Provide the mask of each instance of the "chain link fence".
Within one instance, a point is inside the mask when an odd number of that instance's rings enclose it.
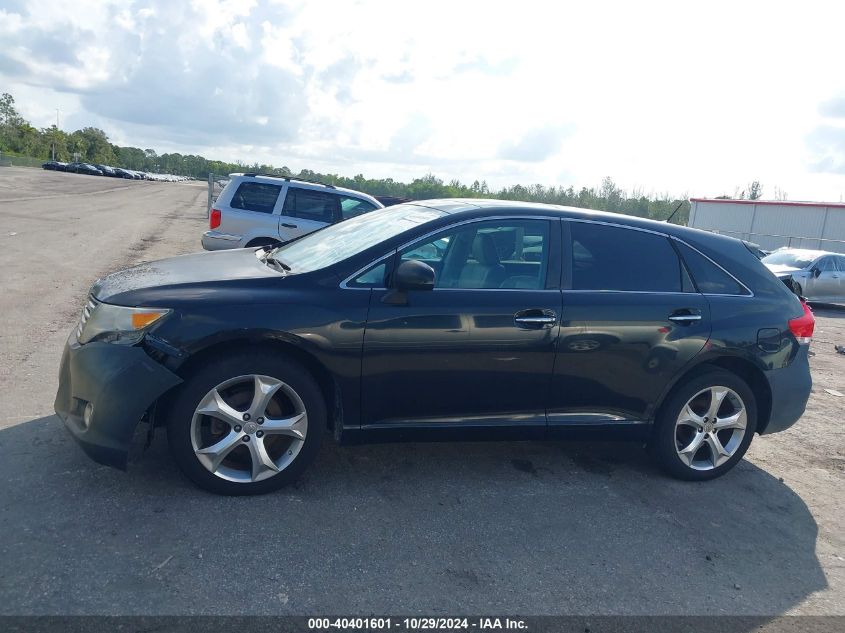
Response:
[[[207,218],[210,214],[210,211],[215,201],[229,181],[229,175],[210,173],[208,175],[208,191],[207,214]]]
[[[27,157],[18,156],[0,152],[0,167],[16,166],[29,167],[41,167],[45,160]]]

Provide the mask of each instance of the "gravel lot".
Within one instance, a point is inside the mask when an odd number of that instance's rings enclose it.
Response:
[[[52,412],[61,349],[94,279],[141,261],[198,250],[206,210],[204,184],[135,182],[20,168],[0,168],[0,397],[0,531],[0,614],[383,614],[387,613],[606,614],[845,614],[845,540],[843,536],[845,461],[844,398],[829,394],[823,388],[845,392],[845,356],[834,353],[834,343],[845,344],[845,310],[818,307],[812,362],[815,386],[806,416],[788,432],[754,440],[747,460],[722,479],[704,484],[677,483],[656,472],[638,445],[569,443],[407,444],[338,448],[326,442],[317,462],[296,487],[259,498],[221,498],[204,493],[187,482],[171,463],[163,434],[124,473],[96,465],[83,455]]]

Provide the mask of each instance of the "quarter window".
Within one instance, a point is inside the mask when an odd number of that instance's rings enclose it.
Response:
[[[591,290],[673,292],[682,292],[682,269],[676,253],[667,237],[641,231],[607,225],[581,222],[571,222],[572,246],[571,250],[572,264],[572,289],[577,290]]]
[[[233,196],[230,206],[233,208],[246,210],[263,213],[272,213],[281,190],[281,186],[249,181],[241,183]]]
[[[411,246],[400,253],[401,260],[418,260],[426,262],[436,270],[435,288],[488,289],[545,289],[549,242],[549,222],[542,220],[506,220],[502,221],[472,223],[450,230]]]
[[[292,217],[327,223],[334,223],[335,212],[337,201],[337,196],[319,191],[289,187],[283,209],[283,214]]]
[[[689,270],[700,292],[706,294],[743,295],[748,295],[747,291],[734,279],[723,270],[698,252],[685,244],[679,242],[678,246],[685,263]]]
[[[386,272],[386,263],[383,262],[371,268],[354,279],[350,284],[350,285],[358,287],[382,287],[384,284]]]

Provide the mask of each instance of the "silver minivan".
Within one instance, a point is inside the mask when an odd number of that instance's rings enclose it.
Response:
[[[249,174],[231,174],[229,182],[215,201],[209,216],[209,230],[202,235],[202,245],[205,250],[216,250],[279,244],[287,242],[331,224],[383,207],[375,198],[363,193],[330,185],[284,177]]]

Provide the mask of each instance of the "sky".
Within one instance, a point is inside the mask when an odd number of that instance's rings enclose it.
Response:
[[[841,44],[845,2],[576,2],[433,0],[268,1],[264,0],[73,0],[0,0],[0,92],[11,92],[21,113],[39,128],[54,124],[58,107],[61,128],[102,127],[114,143],[227,160],[407,181],[430,172],[445,180],[486,180],[491,187],[521,184],[596,186],[607,175],[629,193],[699,196],[732,195],[755,179],[763,183],[765,198],[840,201],[845,197],[845,57]]]

